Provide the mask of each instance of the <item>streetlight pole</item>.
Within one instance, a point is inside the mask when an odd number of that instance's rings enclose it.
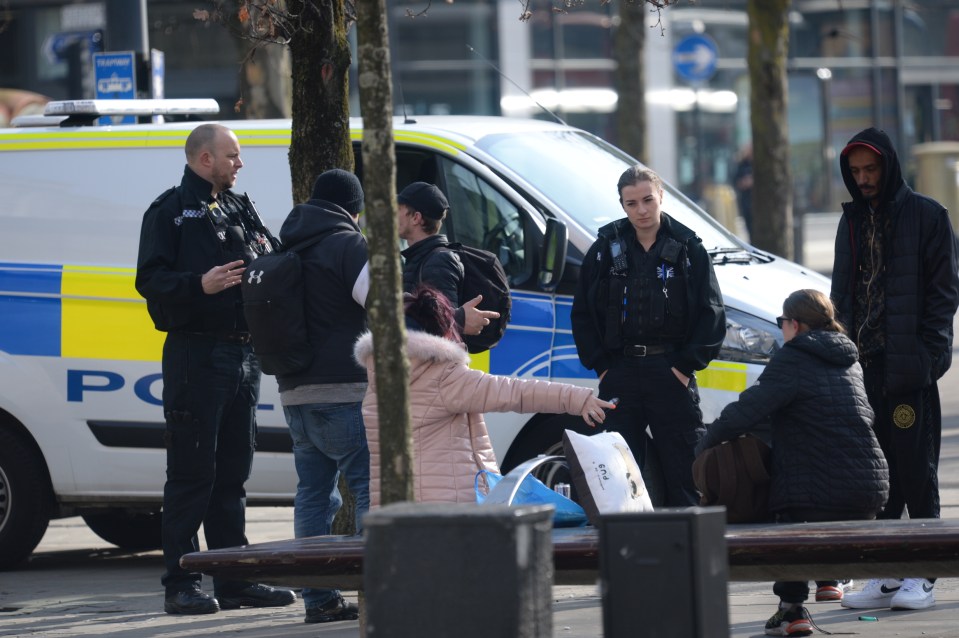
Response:
[[[106,45],[110,51],[133,51],[142,56],[146,56],[149,52],[149,43],[147,23],[147,13],[146,0],[106,0],[106,20],[107,30]]]

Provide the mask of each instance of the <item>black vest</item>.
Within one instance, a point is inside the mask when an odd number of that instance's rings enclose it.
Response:
[[[634,237],[613,239],[609,244],[614,257],[609,273],[601,279],[599,290],[607,297],[602,302],[606,309],[605,348],[615,350],[631,344],[655,345],[682,342],[688,327],[688,260],[685,246],[665,234],[660,234],[649,252],[645,252]],[[617,241],[625,259],[615,259]]]

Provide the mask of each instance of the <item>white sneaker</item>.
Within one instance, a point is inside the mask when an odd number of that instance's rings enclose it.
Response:
[[[839,580],[839,587],[844,594],[845,594],[853,589],[855,582],[853,579],[849,579],[845,580]]]
[[[935,605],[935,597],[933,592],[935,584],[929,580],[924,578],[906,578],[903,583],[900,590],[892,597],[890,607],[894,610],[916,610],[928,608]]]
[[[854,609],[868,609],[885,607],[889,605],[894,597],[901,589],[902,581],[898,579],[870,579],[861,592],[844,593],[841,602],[842,607]]]

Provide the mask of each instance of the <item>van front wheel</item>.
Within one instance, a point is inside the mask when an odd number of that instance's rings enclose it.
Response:
[[[37,451],[19,435],[0,426],[0,570],[11,569],[30,555],[43,537],[50,520],[50,507],[49,482],[45,472],[45,466]]]
[[[102,539],[122,549],[132,551],[146,551],[161,548],[161,534],[162,514],[158,511],[135,511],[119,509],[108,509],[108,510],[89,512],[82,515],[84,521],[94,533]]]

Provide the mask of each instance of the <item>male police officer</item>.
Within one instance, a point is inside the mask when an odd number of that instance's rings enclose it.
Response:
[[[218,124],[202,124],[189,135],[185,147],[187,162],[181,184],[158,197],[143,216],[135,287],[145,299],[156,329],[167,332],[162,358],[164,415],[166,420],[167,472],[163,501],[162,542],[166,572],[161,581],[166,591],[164,610],[171,614],[201,614],[246,606],[259,607],[289,605],[297,599],[293,592],[241,581],[214,580],[215,599],[200,590],[200,574],[184,570],[178,563],[182,555],[199,550],[197,533],[202,522],[209,549],[245,545],[245,482],[250,474],[254,450],[255,416],[259,393],[260,365],[254,356],[242,309],[239,281],[246,265],[257,255],[271,251],[270,237],[247,199],[230,191],[242,166],[239,141],[231,130]]]

